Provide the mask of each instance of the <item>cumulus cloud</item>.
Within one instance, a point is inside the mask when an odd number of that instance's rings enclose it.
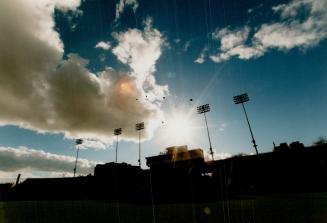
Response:
[[[220,49],[223,51],[227,51],[237,46],[244,44],[248,37],[250,29],[247,25],[243,28],[238,30],[231,31],[230,29],[226,28],[219,30],[214,31],[212,34],[212,38],[220,41],[221,44]]]
[[[99,140],[93,139],[84,139],[82,145],[81,143],[80,148],[85,149],[92,148],[90,149],[98,150],[102,150],[107,149],[108,145],[106,143]]]
[[[250,59],[250,58],[262,55],[260,48],[249,47],[245,45],[248,39],[250,31],[250,27],[246,26],[241,28],[232,30],[229,28],[224,28],[220,30],[218,29],[212,33],[212,38],[215,40],[220,41],[220,46],[219,53],[215,55],[210,55],[211,60],[217,63],[228,60],[232,57],[236,56],[241,59]]]
[[[266,49],[272,48],[276,48],[280,50],[288,50],[297,47],[302,49],[306,49],[317,45],[319,42],[327,37],[327,2],[324,0],[299,0],[297,1],[293,0],[288,4],[284,4],[273,7],[273,10],[280,15],[281,22],[267,24],[263,24],[254,35],[253,40],[255,44],[260,45]],[[306,14],[302,12],[306,10]]]
[[[110,142],[113,129],[119,127],[123,128],[122,138],[129,140],[136,139],[137,134],[134,128],[137,121],[144,121],[146,125],[144,133],[144,139],[151,137],[155,128],[160,124],[162,113],[160,109],[160,100],[156,99],[167,93],[167,87],[156,85],[154,74],[156,61],[161,54],[161,49],[164,39],[160,32],[152,27],[150,20],[146,22],[144,30],[133,29],[116,34],[118,43],[114,51],[119,60],[128,65],[131,71],[127,74],[109,68],[94,74],[86,68],[88,61],[75,54],[68,54],[67,59],[63,59],[64,48],[58,32],[54,29],[55,25],[53,16],[55,8],[65,11],[70,10],[76,10],[80,2],[75,0],[70,1],[64,0],[60,1],[46,0],[42,1],[34,0],[21,1],[17,0],[0,2],[0,107],[0,125],[6,125],[11,124],[41,132],[64,133],[66,137],[75,138],[97,139],[106,142]]]
[[[223,152],[219,153],[214,149],[213,150],[214,156],[214,160],[219,160],[226,159],[232,157],[232,154]],[[204,159],[207,161],[212,161],[212,157],[209,150],[205,150],[207,151],[204,151]]]
[[[252,36],[249,35],[251,30],[248,26],[232,30],[228,27],[220,30],[219,29],[212,33],[212,38],[220,42],[220,46],[217,54],[210,55],[210,59],[217,63],[228,60],[233,57],[236,57],[240,59],[248,59],[260,57],[271,49],[275,49],[285,51],[295,48],[303,50],[316,46],[321,41],[327,37],[327,2],[324,0],[294,0],[289,3],[277,5],[272,8],[273,12],[279,15],[279,21],[275,22],[267,23],[261,25],[256,29],[254,31]]]
[[[232,57],[237,57],[240,59],[248,59],[257,57],[262,56],[264,52],[259,48],[249,47],[244,45],[240,45],[227,50],[229,51],[222,52],[216,55],[211,55],[210,58],[213,61],[217,63],[228,60]]]
[[[46,0],[42,2],[44,2],[49,6],[53,5],[54,4],[56,8],[64,12],[66,12],[70,10],[76,10],[77,13],[80,13],[80,11],[76,8],[80,6],[81,0]],[[35,2],[39,2],[41,1],[33,0],[27,0],[27,1],[35,3]],[[43,4],[45,3],[40,3]]]
[[[110,42],[107,42],[101,41],[97,43],[95,47],[95,48],[99,48],[104,50],[108,50],[112,47],[111,46]]]
[[[139,4],[137,0],[119,0],[119,3],[117,3],[116,8],[116,14],[115,21],[118,21],[121,15],[126,7],[131,7],[133,10],[134,12],[134,14],[139,6]]]
[[[194,62],[200,64],[204,63],[205,61],[206,54],[208,50],[208,47],[204,47],[201,52],[199,56],[198,57]]]
[[[145,19],[144,25],[145,27],[143,32],[137,29],[130,29],[126,32],[120,33],[114,33],[113,35],[118,42],[118,46],[114,47],[112,51],[122,63],[127,64],[132,70],[132,77],[134,77],[139,86],[140,86],[147,90],[147,98],[152,101],[160,99],[167,94],[168,90],[168,86],[161,86],[156,84],[155,79],[153,74],[155,71],[155,66],[156,62],[159,58],[162,52],[162,47],[165,42],[165,40],[161,33],[156,29],[152,28],[152,18]]]
[[[15,148],[7,147],[0,147],[0,162],[1,164],[0,171],[5,172],[15,172],[28,169],[34,171],[38,171],[60,173],[71,173],[74,167],[75,163],[75,157],[54,154],[50,153],[40,150],[31,149],[24,147]],[[88,174],[93,173],[93,170],[97,162],[91,161],[84,159],[79,159],[77,165],[77,173],[82,174]]]

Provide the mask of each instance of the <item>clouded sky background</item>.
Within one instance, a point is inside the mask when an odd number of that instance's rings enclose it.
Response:
[[[246,105],[260,153],[271,151],[273,143],[290,142],[298,140],[309,146],[319,136],[326,135],[327,93],[327,4],[325,0],[252,1],[231,0],[190,0],[186,1],[170,0],[147,1],[143,0],[92,1],[66,0],[6,0],[0,2],[0,176],[3,182],[21,172],[26,176],[58,176],[71,174],[75,157],[74,139],[81,138],[86,140],[80,153],[79,174],[91,173],[95,163],[115,161],[113,129],[121,127],[123,131],[119,148],[119,161],[137,164],[138,154],[136,123],[145,121],[145,129],[142,134],[143,168],[145,164],[144,157],[155,155],[168,146],[187,144],[191,148],[199,147],[207,151],[208,145],[203,117],[195,113],[194,107],[209,102],[212,111],[207,114],[214,149],[218,157],[232,154],[253,152],[249,133],[241,106],[233,104],[233,96],[245,92],[249,94],[250,100]],[[185,124],[188,128],[186,133],[182,127],[177,135],[175,130]]]

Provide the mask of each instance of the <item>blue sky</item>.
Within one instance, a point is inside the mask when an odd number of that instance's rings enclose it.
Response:
[[[13,161],[12,166],[2,167],[0,178],[9,178],[22,171],[29,176],[47,176],[68,174],[75,154],[74,139],[78,137],[85,138],[89,146],[80,153],[84,174],[91,170],[96,162],[111,162],[115,158],[112,130],[116,127],[123,127],[119,150],[118,160],[136,165],[138,156],[137,134],[134,130],[134,122],[146,121],[145,140],[142,144],[143,168],[145,164],[144,157],[159,154],[165,147],[180,144],[188,144],[190,148],[201,148],[207,151],[209,147],[203,117],[195,113],[196,106],[209,103],[212,111],[207,114],[213,146],[217,154],[253,153],[250,135],[241,106],[233,104],[233,96],[247,92],[251,100],[245,104],[260,152],[271,152],[273,143],[300,141],[309,146],[320,136],[326,136],[327,92],[327,21],[327,3],[323,0],[271,1],[227,1],[197,0],[180,1],[174,0],[76,1],[47,0],[45,4],[29,1],[19,8],[19,0],[2,4],[4,9],[11,7],[12,11],[6,15],[24,24],[16,26],[2,20],[0,28],[22,36],[13,38],[8,35],[1,39],[0,49],[6,53],[0,53],[0,76],[7,84],[1,91],[5,98],[0,100],[1,107],[6,109],[0,113],[2,126],[0,130],[0,161]],[[42,171],[42,166],[32,165],[27,158],[20,160],[22,156],[36,155],[35,163],[49,159],[53,166],[46,172]],[[103,107],[96,96],[102,89],[106,94],[99,94],[108,103]],[[33,73],[27,80],[21,71]],[[36,14],[48,22],[40,23],[38,18],[33,18]],[[34,30],[42,36],[37,38],[30,33]],[[26,56],[25,48],[32,51],[30,58]],[[28,7],[34,4],[41,4],[38,9]],[[180,134],[185,126],[189,132]],[[67,168],[56,168],[63,163]],[[30,26],[30,30],[25,30],[26,25]],[[25,34],[29,39],[22,40]],[[21,50],[14,50],[19,45]],[[105,107],[111,111],[104,112]],[[30,81],[33,87],[28,88]],[[50,64],[48,68],[42,64]]]

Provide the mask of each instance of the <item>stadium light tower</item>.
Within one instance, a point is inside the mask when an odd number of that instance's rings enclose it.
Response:
[[[139,156],[138,163],[139,161],[139,166],[141,169],[141,130],[145,129],[144,128],[144,122],[140,122],[142,123],[137,123],[136,125],[136,129],[139,133]]]
[[[74,169],[74,176],[75,178],[77,167],[77,165],[79,153],[79,144],[80,146],[83,142],[83,140],[81,139],[77,139],[75,140],[76,150],[77,148],[76,157]]]
[[[206,105],[198,106],[197,109],[198,114],[204,114],[205,121],[207,130],[208,138],[209,139],[210,153],[212,157],[212,161],[214,161],[214,154],[212,148],[211,141],[210,137],[209,130],[207,122],[206,114],[205,113],[210,111],[210,105],[208,104],[204,104]]]
[[[255,149],[257,155],[258,153],[258,151],[256,142],[254,138],[254,137],[250,124],[246,110],[244,104],[244,102],[248,102],[249,101],[249,97],[248,97],[247,93],[243,93],[245,94],[238,95],[233,97],[235,105],[236,104],[242,104],[243,109],[245,114],[249,129],[251,134],[253,146]]]
[[[122,134],[122,128],[116,128],[118,129],[114,129],[114,134],[117,138],[116,139],[116,152],[115,159],[115,163],[117,163],[117,158],[118,160],[117,156],[118,158],[118,136]]]

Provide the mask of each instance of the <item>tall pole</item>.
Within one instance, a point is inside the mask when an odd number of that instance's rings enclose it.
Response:
[[[210,153],[213,161],[214,159],[212,147],[211,140],[209,132],[208,123],[207,125],[207,120],[205,112],[203,113],[204,115],[205,120],[207,131],[207,132],[209,143],[210,148],[208,149],[210,149]]]
[[[255,149],[257,155],[258,155],[258,151],[256,141],[255,141],[253,133],[251,127],[248,117],[245,107],[243,102],[241,103],[246,117],[247,122],[250,132],[252,140],[253,146]]]
[[[118,134],[116,137],[116,148],[115,159],[115,163],[117,163],[118,159]]]
[[[76,157],[74,171],[74,176],[75,178],[77,164],[79,152],[79,147],[80,146],[76,145],[77,149]]]
[[[140,122],[142,123],[137,123],[136,125],[136,129],[139,133],[139,156],[138,161],[140,169],[141,167],[141,130],[144,129],[144,122]]]
[[[252,140],[253,146],[255,149],[257,155],[258,155],[258,151],[256,141],[255,141],[253,133],[251,127],[246,110],[244,104],[244,102],[248,102],[249,101],[249,97],[248,97],[247,93],[245,93],[240,95],[234,96],[234,103],[237,104],[242,104],[243,110],[245,114],[247,122],[250,132]]]
[[[212,159],[213,162],[214,160],[214,155],[211,142],[209,131],[208,125],[207,123],[207,119],[205,113],[210,111],[210,105],[208,104],[204,104],[206,105],[198,106],[197,109],[198,114],[204,114],[205,122],[206,125],[208,138],[209,142],[209,147],[211,148],[209,148]]]
[[[116,150],[115,159],[115,163],[119,162],[118,161],[118,142],[119,144],[118,136],[122,134],[122,128],[116,128],[118,129],[114,129],[114,134],[116,137]]]
[[[118,222],[120,222],[120,217],[119,200],[119,194],[117,190],[118,183],[117,180],[118,182],[117,174],[115,168],[117,167],[115,167],[118,161],[118,145],[119,141],[118,138],[120,134],[121,136],[122,132],[122,128],[116,128],[118,129],[114,129],[114,134],[116,137],[116,153],[114,169],[113,168],[114,172],[114,182],[116,193],[115,192],[116,196],[117,208]]]
[[[139,157],[138,161],[139,163],[139,167],[141,167],[141,131],[137,131],[139,132]]]
[[[75,142],[77,150],[76,155],[76,157],[74,169],[73,172],[74,170],[74,175],[73,173],[74,178],[75,178],[77,167],[78,158],[79,154],[79,145],[83,143],[83,140],[81,139],[77,139]]]

